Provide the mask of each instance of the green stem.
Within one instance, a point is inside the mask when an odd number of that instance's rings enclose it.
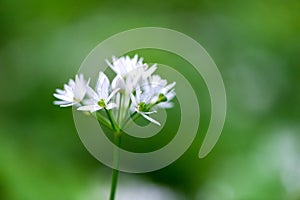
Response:
[[[118,148],[120,145],[121,140],[120,135],[121,137],[120,132],[115,132],[114,137],[116,147],[115,145],[114,147],[114,151],[113,164],[112,179],[110,195],[110,200],[114,200],[115,198],[116,191],[117,187],[119,171],[118,169],[119,165],[119,150]]]
[[[132,113],[125,121],[124,125],[121,126],[123,130],[123,128],[125,128],[129,123],[131,118],[132,120],[133,121],[139,118],[140,116],[141,115],[136,115],[137,113],[136,111]],[[162,102],[160,99],[158,100],[154,103],[148,105],[147,108],[148,111],[154,106],[160,103],[161,102]]]
[[[111,187],[110,196],[109,200],[114,200],[115,198],[116,191],[117,187],[119,171],[119,148],[121,140],[121,134],[120,129],[112,116],[110,111],[105,108],[104,108],[105,110],[112,127],[112,128],[114,131],[114,140],[115,142],[113,156],[113,163],[112,180]]]
[[[108,118],[111,123],[112,127],[114,131],[119,132],[120,130],[120,129],[113,118],[110,111],[105,108],[104,108],[108,117]]]
[[[131,119],[138,113],[136,111],[134,112],[127,118],[122,126],[122,130],[123,129],[127,126],[130,121],[130,119]],[[136,119],[135,117],[133,120]]]
[[[103,125],[110,129],[112,129],[112,125],[111,125],[110,121],[109,121],[105,118],[100,113],[96,112],[94,115],[94,117],[98,120],[99,124]]]

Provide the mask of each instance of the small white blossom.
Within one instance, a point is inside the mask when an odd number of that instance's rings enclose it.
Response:
[[[56,93],[52,94],[60,101],[54,101],[55,106],[56,105],[60,105],[60,107],[66,107],[74,105],[79,106],[82,102],[85,96],[87,88],[89,81],[85,81],[84,78],[84,77],[81,73],[80,75],[76,75],[75,80],[75,81],[71,79],[69,80],[68,84],[64,84],[64,90],[58,89],[56,89]]]
[[[128,91],[128,93],[131,93],[133,89],[144,81],[157,69],[156,65],[149,67],[147,63],[143,63],[143,58],[138,59],[138,55],[135,55],[132,59],[128,56],[117,58],[113,56],[112,59],[112,63],[106,60],[107,63],[112,70],[117,74],[119,83],[122,83],[122,87],[120,87],[120,89]]]
[[[157,104],[157,107],[164,108],[171,108],[173,107],[173,103],[169,101],[171,101],[174,98],[176,94],[174,90],[174,88],[176,84],[176,82],[174,82],[170,84],[161,89],[161,90],[158,96],[158,100],[160,98],[162,98],[160,103]]]
[[[164,79],[160,79],[162,78],[158,75],[152,75],[154,76],[150,76],[148,81],[146,82],[144,87],[145,93],[146,93],[150,96],[152,96],[151,101],[152,104],[156,104],[154,105],[161,108],[172,108],[174,103],[170,102],[175,96],[175,93],[174,88],[176,84],[176,82],[170,83],[172,84],[167,84],[167,81]]]
[[[141,92],[140,87],[137,87],[135,92],[135,96],[131,93],[132,108],[131,110],[138,113],[146,119],[153,123],[159,125],[160,127],[160,123],[147,115],[149,115],[157,112],[155,111],[148,111],[150,110],[149,106],[152,106],[149,104],[151,97],[146,94]]]
[[[116,58],[114,55],[112,58],[112,63],[110,63],[107,59],[106,61],[107,63],[114,72],[115,70],[115,73],[120,75],[123,77],[125,77],[131,71],[141,67],[147,67],[148,65],[143,63],[143,58],[138,59],[138,55],[135,55],[132,59],[128,56],[123,56],[119,58]]]
[[[88,102],[87,100],[87,105],[79,107],[78,110],[85,111],[94,112],[98,110],[100,110],[104,108],[108,110],[112,109],[113,108],[118,107],[118,105],[110,101],[114,95],[118,92],[118,88],[113,91],[109,94],[110,86],[109,80],[106,75],[102,72],[99,72],[99,75],[98,80],[96,84],[95,91],[91,88],[89,86],[87,89],[87,94],[90,98]]]

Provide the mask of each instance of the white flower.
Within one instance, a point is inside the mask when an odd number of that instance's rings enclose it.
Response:
[[[94,89],[89,86],[89,81],[85,81],[82,74],[76,75],[75,80],[70,79],[68,83],[64,85],[64,90],[57,89],[54,96],[60,100],[53,102],[62,107],[76,105],[78,110],[91,112],[92,113],[104,109],[106,112],[112,127],[125,127],[129,122],[130,118],[134,115],[141,116],[153,123],[160,126],[160,123],[149,116],[154,113],[157,113],[156,108],[169,108],[173,107],[173,103],[171,101],[175,96],[174,88],[176,83],[175,82],[168,84],[167,80],[163,79],[158,75],[152,75],[157,68],[155,64],[150,67],[145,63],[143,63],[143,58],[140,58],[136,55],[132,58],[125,56],[118,58],[112,56],[112,63],[107,62],[110,67],[116,74],[115,78],[112,80],[111,85],[108,78],[103,72],[99,72],[99,76]],[[100,116],[92,115],[97,118]],[[110,110],[114,108],[118,108],[111,111]],[[105,117],[101,115],[100,117]]]
[[[95,87],[95,92],[91,87],[87,87],[87,94],[90,98],[86,103],[87,105],[79,107],[78,110],[85,111],[96,112],[94,111],[100,110],[104,108],[108,110],[119,106],[117,104],[110,102],[113,96],[117,93],[119,89],[118,88],[113,91],[109,94],[110,86],[109,80],[106,75],[102,72],[99,72],[99,75],[98,80]]]
[[[133,89],[144,81],[157,69],[156,65],[154,65],[150,67],[145,63],[143,63],[143,58],[138,59],[138,55],[136,55],[131,59],[129,56],[117,58],[113,56],[112,59],[112,63],[106,60],[107,63],[112,70],[117,74],[119,82],[117,83],[122,83],[122,87],[120,87],[121,90],[125,90],[129,93],[131,93]]]
[[[150,96],[152,96],[151,100],[150,102],[156,106],[162,108],[172,108],[174,103],[170,102],[175,96],[175,93],[174,88],[176,84],[176,82],[174,82],[168,85],[166,80],[161,78],[159,75],[152,75],[154,76],[150,76],[148,81],[145,84],[144,89],[144,93],[146,93]]]
[[[140,67],[144,67],[147,65],[143,63],[143,58],[140,58],[138,61],[138,55],[135,55],[131,60],[129,56],[128,56],[117,58],[114,55],[112,58],[112,63],[110,63],[107,59],[106,61],[107,63],[114,72],[115,70],[115,73],[120,75],[123,77],[124,77],[130,72]]]
[[[85,82],[84,77],[81,73],[80,75],[76,75],[75,80],[75,81],[71,79],[69,80],[68,84],[64,84],[64,90],[58,89],[56,89],[56,93],[52,94],[60,101],[54,101],[55,106],[56,105],[60,105],[60,107],[65,107],[74,105],[79,106],[82,102],[82,101],[85,96],[87,87],[88,87],[89,81],[90,80],[86,81]]]
[[[174,90],[175,90],[174,88],[176,84],[176,82],[174,82],[162,88],[160,92],[159,91],[158,100],[161,102],[157,104],[157,107],[164,108],[172,108],[174,103],[170,102],[173,98],[174,98],[176,94]]]
[[[141,87],[137,87],[136,89],[135,96],[131,93],[132,109],[133,111],[138,113],[146,119],[153,123],[159,125],[160,127],[160,123],[155,120],[152,118],[147,115],[149,115],[157,112],[155,111],[148,111],[151,109],[147,106],[150,106],[149,102],[150,102],[151,97],[144,93],[142,95],[140,88]]]

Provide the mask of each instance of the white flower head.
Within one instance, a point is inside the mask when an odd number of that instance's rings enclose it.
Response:
[[[59,105],[61,107],[66,107],[76,105],[76,106],[80,106],[85,96],[89,82],[89,80],[87,81],[84,80],[84,78],[83,74],[81,74],[75,76],[75,81],[72,79],[69,80],[68,84],[64,84],[64,88],[63,90],[59,89],[56,89],[56,93],[52,94],[58,99],[60,100],[54,102],[55,105]]]
[[[131,95],[132,106],[131,110],[134,112],[138,113],[146,119],[153,123],[159,125],[161,124],[152,118],[148,116],[151,114],[156,113],[156,110],[150,111],[151,107],[150,100],[151,100],[151,96],[147,95],[146,93],[142,93],[142,92],[140,89],[140,87],[137,87],[135,92],[135,96],[132,92]]]
[[[121,90],[125,90],[129,93],[131,93],[137,86],[145,81],[148,77],[152,75],[155,70],[157,69],[156,65],[149,67],[147,63],[143,63],[143,58],[138,59],[138,55],[135,55],[132,59],[128,56],[117,58],[113,56],[112,59],[112,63],[110,63],[107,59],[106,61],[110,68],[117,74],[118,78],[118,83],[122,85],[122,86],[119,85]],[[115,88],[115,84],[111,84],[114,86]]]
[[[158,98],[159,104],[158,102],[157,107],[164,108],[172,108],[174,103],[170,102],[176,95],[174,87],[175,87],[176,83],[177,82],[174,82],[162,88],[159,93]]]
[[[58,89],[54,95],[60,101],[55,101],[54,103],[63,107],[75,105],[79,111],[87,111],[93,113],[99,110],[105,110],[108,118],[103,121],[107,120],[111,123],[111,127],[116,130],[125,126],[129,123],[129,119],[133,116],[137,117],[141,116],[155,124],[159,125],[161,124],[150,116],[150,115],[157,112],[156,108],[169,108],[173,107],[173,103],[171,101],[175,96],[174,88],[176,83],[175,82],[168,84],[167,80],[163,79],[158,75],[152,75],[157,68],[156,63],[150,67],[145,63],[143,62],[143,58],[139,58],[136,54],[132,59],[128,56],[123,56],[119,58],[112,57],[112,63],[107,61],[108,66],[117,74],[110,84],[108,77],[103,72],[99,72],[98,79],[94,89],[89,86],[89,80],[85,81],[82,74],[76,75],[75,80],[70,79],[68,83],[64,85],[64,90]],[[97,114],[93,116],[99,119],[104,116],[98,116]],[[114,108],[118,108],[111,111],[110,110]]]
[[[132,59],[128,56],[123,56],[119,58],[116,58],[114,55],[112,58],[112,63],[110,63],[107,59],[106,61],[109,66],[115,73],[120,75],[123,77],[125,77],[131,71],[141,67],[144,67],[146,64],[143,63],[143,58],[138,59],[138,55],[135,55]]]
[[[174,88],[176,84],[176,82],[174,82],[170,84],[168,84],[166,80],[161,78],[159,75],[152,75],[154,76],[150,76],[145,84],[144,89],[148,96],[152,96],[151,101],[152,104],[155,104],[155,107],[166,108],[172,108],[174,104],[170,101],[175,97],[175,90]]]
[[[112,109],[113,108],[118,107],[118,105],[112,102],[110,102],[113,96],[118,92],[119,88],[116,89],[109,93],[110,89],[110,84],[109,80],[106,75],[102,72],[99,72],[99,76],[94,90],[90,87],[87,88],[87,94],[89,97],[89,101],[85,101],[87,105],[79,107],[78,110],[85,111],[96,112],[94,111],[100,110],[104,108],[108,110]]]

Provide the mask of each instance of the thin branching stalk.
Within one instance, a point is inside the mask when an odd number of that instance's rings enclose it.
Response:
[[[109,200],[115,200],[117,186],[118,182],[119,170],[118,171],[119,165],[119,148],[121,140],[121,134],[120,129],[117,124],[112,115],[111,114],[110,110],[105,109],[107,115],[112,127],[114,131],[114,140],[115,144],[114,146],[113,161],[113,165],[112,178],[111,187],[110,196]]]
[[[110,200],[114,200],[115,198],[117,186],[118,181],[119,169],[118,171],[119,163],[119,148],[121,140],[121,136],[120,132],[115,132],[114,136],[115,144],[118,146],[114,146],[113,166],[112,177],[111,187],[110,196]]]

